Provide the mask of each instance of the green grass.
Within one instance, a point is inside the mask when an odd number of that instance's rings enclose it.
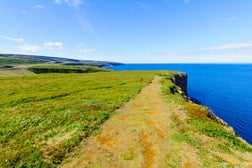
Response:
[[[231,147],[234,149],[238,149],[244,151],[252,152],[252,148],[248,145],[241,141],[234,133],[227,129],[218,122],[218,119],[213,119],[208,117],[210,112],[208,108],[192,103],[188,103],[185,105],[187,112],[187,114],[190,116],[189,123],[193,131],[213,138],[227,141],[226,146],[227,144],[227,148]]]
[[[122,154],[121,155],[122,159],[125,160],[133,160],[136,156],[135,151],[134,153],[134,149],[130,148],[129,147],[128,151]]]
[[[44,64],[46,65],[39,65],[27,67],[29,68],[27,69],[37,74],[44,73],[87,73],[94,72],[109,71],[105,69],[95,66],[86,65],[80,66],[61,65],[48,65]]]
[[[61,162],[65,155],[73,149],[84,138],[90,135],[100,128],[100,125],[112,115],[115,110],[127,102],[140,92],[141,89],[149,83],[158,72],[153,72],[136,71],[134,72],[105,72],[82,74],[50,74],[30,75],[18,77],[0,77],[0,93],[1,91],[0,101],[0,167],[54,167]]]

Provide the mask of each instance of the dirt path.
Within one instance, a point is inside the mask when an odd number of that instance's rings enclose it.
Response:
[[[164,158],[169,149],[168,139],[170,127],[169,125],[170,117],[169,119],[170,111],[174,111],[173,107],[168,107],[167,103],[164,103],[160,95],[160,82],[159,84],[160,77],[156,76],[152,83],[143,89],[141,93],[136,98],[120,109],[119,108],[118,114],[113,117],[103,125],[102,131],[99,135],[93,136],[87,139],[86,143],[81,145],[81,150],[78,154],[78,158],[75,158],[70,162],[59,167],[139,167],[147,168],[154,167],[162,167]]]

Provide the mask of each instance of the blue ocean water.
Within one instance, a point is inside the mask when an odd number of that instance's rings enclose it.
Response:
[[[217,116],[221,118],[231,126],[234,128],[235,132],[249,143],[252,144],[252,64],[126,64],[118,66],[106,67],[116,70],[174,70],[188,73],[188,96],[197,99],[200,103],[209,107]]]

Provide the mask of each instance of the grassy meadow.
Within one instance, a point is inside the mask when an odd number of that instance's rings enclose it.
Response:
[[[53,73],[37,74],[18,76],[6,76],[0,77],[0,154],[0,167],[55,167],[86,137],[99,133],[100,126],[114,114],[116,109],[122,106],[137,95],[142,89],[152,81],[155,75],[159,74],[163,78],[161,82],[162,86],[162,95],[165,101],[173,106],[177,106],[186,116],[174,112],[171,116],[171,130],[169,140],[171,147],[166,157],[166,167],[178,167],[183,160],[183,146],[187,145],[193,148],[192,154],[196,153],[201,157],[203,167],[216,167],[228,157],[236,159],[232,166],[238,165],[239,161],[248,164],[244,158],[252,153],[252,148],[241,140],[231,131],[229,127],[221,126],[221,121],[217,118],[213,116],[207,107],[201,106],[189,101],[178,86],[174,84],[173,74],[162,71],[124,71],[118,72],[110,71],[108,72],[86,73]]]
[[[0,167],[53,167],[62,161],[66,153],[69,153],[84,138],[98,130],[101,124],[113,114],[115,110],[127,102],[140,92],[143,87],[150,83],[157,71],[147,72],[139,71],[133,72],[107,72],[76,74],[48,74],[30,75],[11,77],[0,77],[0,93],[1,91],[0,101]]]

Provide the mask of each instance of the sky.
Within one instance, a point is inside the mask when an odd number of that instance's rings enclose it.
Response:
[[[0,0],[0,53],[17,54],[42,55],[71,58],[85,60],[94,60],[113,61],[127,63],[252,63],[252,0],[21,0]]]

